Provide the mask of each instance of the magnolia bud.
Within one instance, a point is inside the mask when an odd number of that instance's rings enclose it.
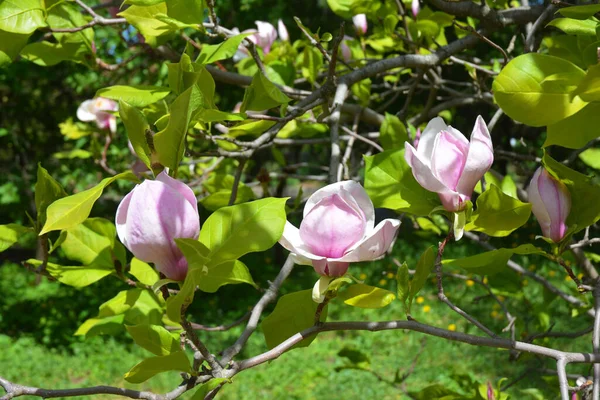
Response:
[[[198,238],[200,228],[197,201],[193,192],[188,186],[170,177],[164,171],[157,176],[156,180],[146,180],[125,196],[119,205],[116,215],[116,223],[117,233],[122,243],[139,259],[146,262],[155,264],[156,269],[170,279],[183,281],[187,273],[188,265],[186,260],[174,241],[177,238]]]
[[[285,25],[281,19],[279,19],[278,22],[278,30],[279,38],[283,41],[289,41],[289,34]]]
[[[363,35],[366,34],[368,27],[366,16],[365,14],[358,14],[352,17],[352,19],[356,30],[359,35]]]
[[[530,203],[532,204],[532,211],[536,217],[541,227],[544,236],[551,239],[555,242],[559,242],[564,236],[567,230],[566,220],[569,214],[571,207],[571,197],[566,185],[561,182],[550,175],[543,167],[539,167],[536,171],[527,189]]]

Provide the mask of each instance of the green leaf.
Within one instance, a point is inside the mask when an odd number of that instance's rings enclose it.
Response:
[[[380,141],[384,150],[393,150],[404,149],[404,144],[408,139],[408,134],[404,125],[399,118],[392,114],[385,112],[385,118],[380,128]]]
[[[589,102],[596,101],[600,101],[600,65],[593,65],[595,66],[590,66],[585,76],[573,94],[578,95],[582,99]]]
[[[596,30],[597,22],[589,20],[583,20],[568,18],[557,18],[550,22],[547,26],[553,26],[561,30],[565,33],[569,35],[577,35],[596,36]]]
[[[323,64],[323,56],[319,50],[311,46],[306,46],[302,54],[302,59],[301,70],[302,76],[308,80],[312,85],[316,82],[320,69]]]
[[[125,380],[131,383],[142,383],[159,373],[170,371],[191,372],[191,366],[188,358],[184,351],[178,351],[165,356],[159,356],[148,358],[137,364],[128,372],[124,376]]]
[[[441,384],[433,384],[423,389],[418,392],[413,391],[409,392],[411,398],[417,400],[457,400],[464,399],[465,397]]]
[[[370,4],[370,0],[327,0],[327,3],[331,10],[337,15],[345,19],[348,19],[360,12],[364,12],[364,10],[360,10],[360,7],[364,7]]]
[[[9,32],[4,31],[0,30],[0,68],[7,64],[9,64],[18,56],[20,52],[27,43],[30,34],[21,34]]]
[[[100,89],[96,93],[96,97],[103,97],[117,101],[123,101],[134,107],[145,107],[165,98],[170,92],[169,88],[165,87],[146,85],[134,85],[130,86],[116,85]]]
[[[600,169],[600,148],[590,148],[579,154],[579,158],[587,165],[595,169]]]
[[[456,259],[447,259],[442,262],[444,266],[465,268],[470,273],[481,275],[493,275],[500,272],[505,268],[508,261],[513,254],[518,254],[522,255],[531,254],[546,254],[542,251],[529,243],[512,249],[502,248],[478,254],[474,256]]]
[[[155,284],[159,279],[159,275],[156,270],[146,263],[134,257],[131,261],[129,273],[135,277],[139,282],[145,285],[151,286]]]
[[[429,246],[425,251],[418,260],[415,273],[411,281],[410,286],[410,304],[412,301],[424,286],[435,264],[436,258],[436,253],[434,250],[434,246]]]
[[[154,137],[154,143],[158,156],[159,162],[166,167],[176,171],[183,156],[185,139],[192,115],[203,103],[203,97],[198,87],[194,85],[177,97],[171,106],[169,121],[165,129],[157,133]]]
[[[202,24],[204,19],[204,1],[200,0],[166,0],[167,10],[167,15],[179,21],[190,24]]]
[[[0,225],[0,252],[3,252],[17,242],[20,236],[32,230],[17,224],[7,224],[5,225]]]
[[[363,284],[357,284],[350,286],[337,296],[343,300],[345,304],[360,308],[376,309],[385,307],[391,303],[396,297],[396,295],[390,291],[376,287]]]
[[[165,36],[173,32],[174,28],[167,23],[162,21],[157,18],[157,15],[167,13],[167,5],[163,2],[152,5],[144,6],[133,5],[117,15],[123,17],[143,35],[146,41],[150,46],[155,47],[161,43]]]
[[[83,62],[84,55],[89,52],[89,49],[80,43],[66,43],[62,45],[60,44],[45,41],[41,42],[37,42],[26,45],[22,50],[20,54],[22,57],[40,66],[52,66],[67,60],[78,62]]]
[[[572,6],[558,9],[558,13],[562,14],[565,17],[579,19],[583,20],[587,19],[595,14],[600,11],[600,4],[588,4],[590,5]]]
[[[125,0],[123,4],[137,5],[140,6],[148,6],[155,5],[161,3],[162,3],[166,0]]]
[[[99,184],[92,188],[64,198],[54,201],[47,209],[47,220],[40,234],[41,235],[50,231],[66,229],[70,228],[83,222],[88,216],[95,202],[101,195],[105,187],[114,181],[118,179],[136,180],[137,179],[131,170],[108,178],[103,179]]]
[[[82,288],[98,281],[114,272],[114,268],[109,269],[102,265],[76,266],[64,266],[49,262],[47,262],[46,270],[49,274],[60,282],[64,284],[78,288]],[[25,262],[35,267],[42,265],[42,261],[33,259],[30,259]]]
[[[246,265],[237,259],[232,261],[227,261],[218,265],[208,268],[206,275],[202,276],[198,283],[198,287],[204,292],[213,293],[217,291],[222,286],[230,284],[237,284],[246,283],[258,288],[251,275]]]
[[[29,34],[39,28],[47,26],[45,19],[45,11],[41,0],[4,0],[0,2],[0,30],[20,34]]]
[[[351,86],[351,91],[358,99],[361,106],[365,107],[369,105],[371,93],[371,87],[372,81],[368,78],[360,81],[356,83]]]
[[[201,200],[201,204],[207,209],[211,211],[227,206],[230,198],[234,182],[233,176],[220,173],[212,173],[208,179],[203,184],[204,188],[211,194]],[[243,203],[255,199],[254,193],[251,188],[239,181],[235,204]]]
[[[127,330],[137,345],[149,351],[158,356],[165,356],[173,353],[182,351],[179,342],[179,334],[169,332],[164,327],[157,325],[150,325],[144,324],[142,325],[125,326]]]
[[[399,265],[396,277],[397,283],[397,298],[405,304],[409,296],[410,290],[409,274],[408,267],[405,261],[400,267]]]
[[[573,97],[573,91],[585,75],[584,71],[567,60],[552,56],[535,53],[529,53],[517,57],[504,67],[493,83],[494,98],[503,111],[510,117],[520,122],[533,126],[551,125],[573,115],[587,104],[577,96]],[[550,79],[560,73],[561,79]]]
[[[249,36],[253,33],[244,33],[246,34],[241,34],[231,37],[224,41],[215,45],[203,45],[199,54],[196,60],[196,62],[204,65],[214,63],[214,62],[230,58],[237,52],[239,46],[245,37]]]
[[[590,141],[600,136],[600,132],[597,128],[600,124],[600,103],[594,102],[589,104],[575,114],[555,124],[548,126],[546,141],[544,143],[544,147],[552,145],[557,145],[573,149],[580,148],[584,146]]]
[[[46,1],[46,5],[49,10],[47,21],[50,28],[55,29],[67,29],[78,28],[90,22],[82,13],[80,8],[76,5],[68,2],[54,1],[52,5],[50,1]],[[94,29],[83,29],[78,32],[70,33],[60,33],[56,32],[52,34],[60,44],[68,43],[83,43],[88,50],[93,51],[94,33]]]
[[[279,299],[273,312],[263,320],[261,327],[265,337],[266,343],[270,350],[295,334],[314,325],[316,311],[318,304],[312,300],[312,290],[304,290],[298,292],[290,293],[283,296]],[[292,349],[309,346],[316,337],[313,335],[303,340],[291,348]],[[320,321],[325,322],[327,315],[328,306],[325,306],[321,314]]]
[[[94,265],[98,267],[102,266],[108,269],[114,270],[113,254],[111,250],[115,245],[116,229],[114,223],[102,218],[89,218],[82,223],[66,230],[67,234],[61,246],[67,258],[80,262],[85,265]]]
[[[259,71],[254,76],[251,85],[247,87],[244,95],[244,99],[240,109],[242,113],[248,110],[259,111],[268,109],[288,103],[291,99],[287,96],[261,72]]]
[[[270,128],[275,125],[276,121],[262,120],[248,120],[239,123],[235,125],[230,128],[227,136],[233,138],[246,135],[250,135],[256,137],[265,132]]]
[[[515,230],[524,225],[529,219],[531,212],[531,204],[522,202],[515,198],[505,194],[495,184],[490,184],[487,190],[477,198],[477,208],[465,228],[468,231],[478,231],[494,237],[502,237],[507,236]]]
[[[80,336],[84,335],[87,338],[99,335],[114,335],[122,332],[125,316],[124,314],[120,314],[104,318],[90,318],[83,323],[74,334],[76,336]]]
[[[194,394],[189,400],[204,400],[207,394],[218,387],[227,383],[231,383],[231,380],[226,378],[214,378],[206,383],[199,385],[199,387]]]
[[[373,156],[365,157],[365,188],[375,207],[390,208],[398,213],[406,212],[420,216],[427,216],[432,210],[440,205],[440,201],[437,195],[424,189],[414,178],[411,170],[404,158],[404,149],[400,150],[388,150]]]
[[[151,158],[153,154],[148,142],[149,138],[149,125],[143,113],[128,103],[121,100],[119,103],[119,114],[126,128],[128,138],[138,158],[152,171],[152,163]]]
[[[236,113],[231,113],[218,110],[210,109],[201,109],[195,116],[195,118],[202,122],[206,123],[226,121],[241,121],[245,120],[244,114]]]
[[[578,232],[595,223],[600,219],[600,204],[589,200],[600,198],[600,186],[594,183],[592,179],[578,172],[573,170],[551,158],[546,152],[543,157],[542,163],[551,175],[558,179],[566,185],[571,195],[571,210],[566,222],[569,228],[576,227],[573,233]]]
[[[53,178],[48,172],[48,171],[41,166],[41,163],[38,163],[37,176],[37,180],[34,191],[35,191],[35,201],[37,213],[37,223],[39,227],[43,226],[46,220],[46,211],[48,206],[55,201],[67,195],[60,183]]]
[[[266,250],[272,247],[281,237],[286,220],[285,205],[287,198],[266,198],[251,202],[222,208],[213,213],[205,222],[202,227],[199,240],[210,250],[211,266],[218,265],[226,261],[235,260],[250,252],[257,252]]]

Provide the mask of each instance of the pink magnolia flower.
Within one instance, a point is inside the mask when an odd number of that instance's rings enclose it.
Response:
[[[567,186],[550,175],[543,167],[539,167],[536,171],[527,189],[528,193],[529,201],[532,205],[532,211],[536,217],[541,227],[544,236],[551,239],[555,242],[559,242],[564,236],[567,230],[566,220],[569,214],[571,207],[571,197]]]
[[[155,180],[146,180],[137,186],[123,198],[117,210],[115,222],[118,236],[122,243],[139,259],[146,262],[155,264],[156,269],[170,279],[183,281],[187,273],[188,263],[174,241],[175,237],[198,239],[200,227],[197,201],[193,192],[187,185],[170,177],[164,171],[159,174]]]
[[[417,150],[409,143],[405,141],[405,158],[412,170],[413,175],[422,187],[430,191],[438,193],[443,206],[447,211],[454,212],[462,210],[466,201],[470,199],[475,186],[492,165],[493,161],[493,152],[490,134],[482,117],[478,116],[469,142],[461,132],[445,124],[442,118],[436,117],[429,122],[419,139]]]
[[[355,39],[347,35],[344,35],[342,42],[340,44],[340,49],[341,55],[344,61],[347,62],[351,61],[352,57],[352,53],[350,48],[347,43],[347,41]]]
[[[116,116],[110,112],[118,111],[118,103],[112,100],[101,97],[97,97],[97,98],[84,101],[78,108],[77,113],[78,119],[84,122],[96,121],[98,128],[103,129],[109,129],[114,134],[116,131]]]
[[[278,30],[279,38],[283,41],[289,41],[289,34],[285,25],[281,19],[279,19],[278,22]]]
[[[255,22],[259,30],[253,29],[243,30],[241,33],[254,33],[246,38],[262,49],[264,54],[268,54],[274,41],[277,39],[277,32],[274,26],[268,22],[256,21]],[[242,42],[239,46],[237,51],[233,58],[235,62],[240,60],[249,56],[248,50]],[[239,29],[233,27],[232,32],[239,33]]]
[[[401,222],[396,219],[385,219],[374,227],[374,207],[364,188],[354,181],[344,181],[329,185],[316,191],[308,200],[304,209],[304,217],[299,229],[287,222],[280,243],[284,247],[291,252],[297,264],[312,265],[317,273],[323,276],[338,277],[345,274],[351,262],[374,260],[384,255],[391,246]]]
[[[412,0],[411,6],[412,12],[414,17],[416,17],[420,10],[420,4],[419,0]]]
[[[365,14],[358,14],[352,17],[353,23],[358,34],[362,35],[366,34],[368,28],[367,19]]]

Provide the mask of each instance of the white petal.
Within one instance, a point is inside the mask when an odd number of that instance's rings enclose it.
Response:
[[[399,227],[400,227],[401,221],[396,219],[385,219],[378,224],[373,231],[367,233],[366,237],[352,249],[347,252],[344,256],[338,259],[331,259],[331,261],[352,262],[367,261],[376,259],[384,255],[392,245]]]
[[[96,100],[86,100],[78,107],[77,114],[78,119],[82,121],[87,122],[96,120],[96,113],[97,111],[94,105]]]
[[[310,251],[301,239],[299,229],[294,226],[288,221],[286,221],[283,234],[279,241],[281,245],[295,255],[295,263],[302,265],[312,265],[311,260],[321,260],[326,258],[324,257],[318,256],[311,253]]]
[[[312,298],[314,302],[318,303],[322,303],[325,298],[325,294],[329,286],[329,284],[335,277],[321,276],[315,284],[313,288],[312,294]]]
[[[448,188],[433,175],[430,165],[423,157],[409,142],[405,142],[405,159],[409,166],[411,167],[413,176],[422,187],[432,192],[436,192],[436,193],[449,191],[451,189]],[[419,146],[420,148],[420,141]]]
[[[489,169],[494,161],[491,137],[486,124],[482,117],[478,115],[470,140],[468,156],[461,176],[457,186],[458,192],[467,196],[471,195],[477,183]]]
[[[438,133],[444,130],[448,130],[448,126],[445,124],[444,120],[440,117],[435,117],[428,123],[426,127],[423,131],[419,140],[418,148],[418,152],[424,160],[430,160],[433,152],[435,139]],[[428,161],[426,165],[429,165]]]
[[[126,226],[128,213],[128,209],[130,204],[133,193],[138,186],[137,184],[135,188],[122,199],[117,209],[115,220],[117,234],[121,242],[128,248],[126,233]]]

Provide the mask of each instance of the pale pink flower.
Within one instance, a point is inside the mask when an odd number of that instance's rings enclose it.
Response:
[[[353,23],[358,34],[362,35],[366,34],[368,28],[367,19],[365,14],[358,14],[352,17]]]
[[[116,116],[110,112],[118,111],[118,103],[112,100],[101,97],[97,97],[97,98],[84,101],[78,108],[77,113],[78,119],[84,122],[96,121],[98,128],[103,129],[109,129],[113,134],[116,133]]]
[[[571,198],[570,193],[566,185],[553,177],[541,166],[536,171],[527,189],[529,201],[532,205],[532,212],[536,217],[541,227],[544,236],[558,243],[563,238],[567,231],[566,220],[569,214],[571,207]]]
[[[299,229],[287,221],[280,244],[291,252],[297,264],[312,265],[317,273],[323,276],[338,277],[345,274],[351,262],[369,261],[383,256],[393,243],[401,221],[395,219],[385,219],[374,227],[374,207],[364,188],[354,181],[344,181],[325,186],[314,193],[308,200],[304,209],[304,217]]]
[[[405,158],[412,170],[413,175],[422,187],[438,194],[443,205],[447,211],[456,212],[463,209],[466,201],[470,199],[475,186],[492,165],[494,159],[491,138],[486,125],[482,117],[478,116],[469,142],[461,132],[445,124],[442,118],[436,117],[429,122],[418,141],[418,149],[414,148],[409,142],[405,142]]]
[[[420,4],[419,0],[412,0],[411,7],[414,18],[415,16],[416,18],[420,10]]]
[[[163,171],[153,180],[146,180],[137,186],[123,198],[117,210],[115,222],[118,236],[120,240],[138,259],[155,265],[156,269],[170,279],[181,281],[185,279],[188,267],[188,263],[174,241],[177,238],[188,238],[197,239],[199,235],[200,225],[196,198],[192,190],[185,184],[170,177]]]
[[[279,19],[278,22],[278,30],[279,38],[283,41],[289,41],[289,34],[285,25],[281,19]]]

